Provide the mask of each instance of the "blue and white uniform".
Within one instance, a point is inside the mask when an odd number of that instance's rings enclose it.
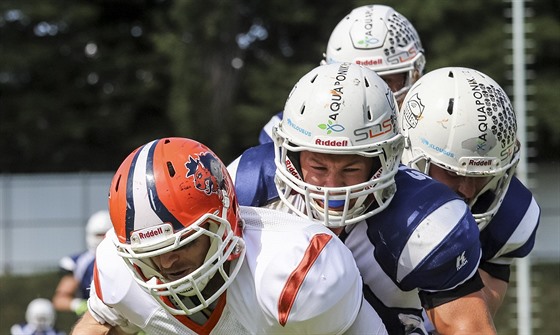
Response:
[[[10,330],[10,335],[66,335],[66,333],[58,330],[50,326],[48,329],[37,329],[37,325],[22,323],[24,324],[17,324],[12,326]]]
[[[522,258],[527,256],[533,248],[540,219],[540,208],[530,191],[514,176],[511,181],[503,201],[495,216],[490,221],[480,232],[482,255],[479,267],[493,277],[509,283],[511,264],[515,258]],[[430,321],[426,319],[426,327],[430,332],[434,328]]]
[[[63,257],[59,262],[59,268],[64,275],[72,275],[79,284],[79,291],[78,298],[88,299],[90,292],[90,287],[93,275],[93,269],[95,258],[95,250],[88,250],[83,252],[69,256]]]
[[[283,115],[282,111],[272,116],[268,123],[262,128],[260,133],[259,136],[259,143],[262,144],[272,142],[272,131],[273,127],[279,124],[282,119]]]
[[[534,246],[536,234],[540,219],[540,208],[530,191],[514,176],[511,181],[503,201],[499,209],[488,225],[481,230],[480,237],[482,248],[482,256],[480,268],[484,270],[494,277],[504,281],[509,282],[510,266],[515,258],[522,258],[528,255]]]
[[[461,198],[446,186],[417,171],[401,166],[395,178],[397,189],[396,195],[386,209],[365,221],[346,227],[340,237],[352,252],[364,281],[364,296],[381,316],[390,334],[409,334],[416,328],[418,333],[425,333],[422,321],[422,307],[431,308],[481,289],[482,283],[477,271],[481,254],[478,228],[467,206]],[[234,179],[240,204],[266,207],[289,211],[278,198],[274,180],[274,144],[268,143],[249,149],[227,168]],[[304,206],[301,195],[291,195],[290,199],[297,207]]]

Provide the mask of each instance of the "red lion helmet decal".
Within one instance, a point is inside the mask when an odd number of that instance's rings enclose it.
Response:
[[[195,184],[196,188],[203,191],[208,195],[213,193],[220,194],[219,189],[221,189],[225,181],[223,172],[221,169],[221,164],[213,154],[204,153],[197,158],[190,157],[190,161],[186,163],[187,171],[188,169],[187,177],[193,176],[195,180]]]

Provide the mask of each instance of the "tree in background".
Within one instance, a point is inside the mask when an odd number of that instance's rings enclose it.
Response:
[[[233,159],[246,148],[256,144],[259,130],[270,117],[281,109],[293,84],[320,61],[332,29],[353,7],[372,3],[367,1],[239,0],[226,1],[162,0],[80,0],[60,2],[5,0],[0,3],[0,129],[2,135],[0,165],[1,173],[92,171],[111,171],[130,149],[153,138],[164,136],[188,136],[209,144],[226,161]],[[394,0],[390,4],[412,21],[421,36],[427,55],[426,71],[444,66],[464,66],[479,69],[506,85],[511,66],[504,61],[508,53],[505,11],[511,4],[500,0],[465,2],[458,6],[452,2],[433,0]],[[531,18],[534,62],[530,67],[535,73],[531,100],[536,101],[537,148],[542,159],[558,159],[560,148],[560,114],[555,112],[560,100],[555,91],[559,85],[560,3],[552,1],[542,1],[529,4],[535,13]]]
[[[155,52],[149,36],[153,31],[152,14],[167,9],[162,5],[140,1],[77,1],[68,2],[18,1],[3,1],[0,5],[0,129],[2,134],[0,172],[98,171],[112,170],[127,150],[149,138],[167,134],[170,128],[165,116],[165,104],[169,78],[165,56]]]

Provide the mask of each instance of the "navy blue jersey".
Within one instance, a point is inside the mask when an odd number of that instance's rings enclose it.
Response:
[[[340,237],[352,252],[364,281],[364,295],[380,315],[391,334],[403,334],[405,319],[422,323],[422,305],[417,291],[425,291],[420,296],[425,307],[429,308],[479,290],[482,286],[477,270],[481,254],[478,228],[465,202],[446,186],[417,171],[401,166],[395,178],[397,189],[396,195],[386,209],[367,220],[346,228]],[[234,178],[240,204],[252,206],[263,206],[280,202],[274,182],[274,146],[270,143],[249,149],[228,168]],[[293,201],[302,200],[296,194]]]
[[[87,251],[64,257],[60,260],[59,265],[60,270],[65,274],[71,274],[79,283],[79,292],[76,297],[88,299],[89,295],[89,291],[93,276],[93,270],[95,258],[95,251]]]
[[[469,277],[479,260],[480,254],[479,231],[466,205],[457,194],[444,185],[419,172],[401,166],[395,178],[397,191],[388,208],[367,220],[369,242],[376,246],[376,258],[387,261],[381,262],[382,268],[401,289],[407,291],[417,288],[432,290],[451,289]],[[274,160],[274,146],[269,143],[248,149],[241,157],[235,175],[235,182],[239,204],[251,206],[262,206],[277,199],[277,192],[274,182],[275,165]],[[404,264],[411,261],[404,258],[404,252],[426,252],[425,258],[416,269],[404,268]],[[436,217],[429,217],[435,213],[444,218],[449,221],[436,221]],[[448,273],[444,270],[458,268],[457,264],[462,265],[460,271],[452,271]],[[430,255],[438,255],[436,260],[430,259]],[[410,249],[413,242],[416,249]],[[432,242],[427,250],[428,241]],[[443,270],[436,268],[443,265]],[[429,220],[435,223],[430,226]],[[464,262],[470,262],[466,267]]]
[[[397,192],[387,208],[367,220],[367,241],[361,236],[355,238],[364,239],[364,243],[371,242],[375,247],[375,256],[381,266],[400,289],[407,291],[418,288],[429,291],[449,290],[461,284],[473,274],[477,268],[480,256],[479,230],[466,204],[459,196],[446,186],[414,170],[401,166],[395,178]],[[352,232],[349,232],[347,239],[352,238]]]
[[[259,143],[262,144],[268,143],[273,141],[272,138],[272,128],[277,125],[279,124],[282,119],[283,115],[283,112],[279,112],[273,116],[266,125],[262,128],[260,133],[259,136]]]
[[[540,219],[540,208],[530,191],[514,176],[511,181],[503,201],[499,209],[488,225],[480,232],[480,238],[483,252],[481,262],[481,267],[492,276],[505,281],[509,281],[509,268],[513,259],[527,256],[533,248],[535,243],[536,233]]]
[[[274,161],[274,145],[271,141],[264,144],[247,149],[236,161],[228,166],[228,171],[235,183],[237,198],[240,205],[259,207],[263,206],[270,202],[278,199],[278,195],[274,180],[276,168]]]

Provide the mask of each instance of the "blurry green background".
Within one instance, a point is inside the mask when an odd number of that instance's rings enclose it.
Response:
[[[154,138],[165,136],[186,136],[204,142],[228,163],[248,147],[256,144],[259,130],[272,115],[281,110],[292,85],[306,72],[318,65],[332,29],[353,7],[372,3],[367,1],[299,0],[209,0],[205,1],[185,0],[1,0],[0,8],[0,174],[114,171],[125,156],[134,148]],[[512,86],[510,2],[499,0],[450,1],[432,0],[395,0],[380,2],[394,7],[412,22],[420,34],[427,56],[426,71],[445,66],[472,67],[490,75],[506,88]],[[529,137],[529,160],[536,165],[560,161],[560,0],[540,0],[526,2]],[[6,276],[0,278],[0,334],[6,334],[13,323],[22,322],[27,303],[37,297],[51,298],[59,276],[53,272],[31,276]],[[559,264],[534,265],[532,278],[540,309],[535,311],[535,334],[560,334],[560,280]],[[500,334],[515,334],[515,291],[512,287],[496,321]],[[75,320],[72,314],[61,313],[57,324],[66,331]]]
[[[292,86],[301,76],[319,64],[332,29],[352,8],[371,3],[366,1],[302,0],[74,0],[70,1],[4,0],[0,2],[0,147],[0,173],[103,171],[112,171],[132,149],[157,137],[168,136],[187,136],[208,144],[227,164],[246,148],[256,144],[259,130],[272,115],[281,110]],[[417,28],[426,52],[426,71],[445,66],[473,67],[491,76],[504,87],[511,87],[511,2],[499,0],[447,1],[435,0],[396,0],[383,2],[403,13]],[[560,87],[560,0],[540,0],[526,3],[528,94],[533,159],[538,160],[558,160],[560,156],[560,95],[556,93]]]
[[[12,324],[23,322],[27,303],[33,299],[39,297],[50,299],[58,282],[59,277],[58,273],[46,273],[24,277],[16,276],[0,277],[0,334],[9,334],[9,329]],[[560,334],[560,326],[559,317],[560,311],[558,297],[560,297],[560,269],[557,264],[539,264],[532,267],[533,298],[538,301],[538,310],[534,310],[532,323],[534,335],[555,335]],[[499,335],[517,335],[515,295],[515,272],[512,272],[512,281],[504,303],[495,318],[495,323]],[[57,314],[56,326],[61,330],[69,331],[77,318],[73,313],[67,312]]]

